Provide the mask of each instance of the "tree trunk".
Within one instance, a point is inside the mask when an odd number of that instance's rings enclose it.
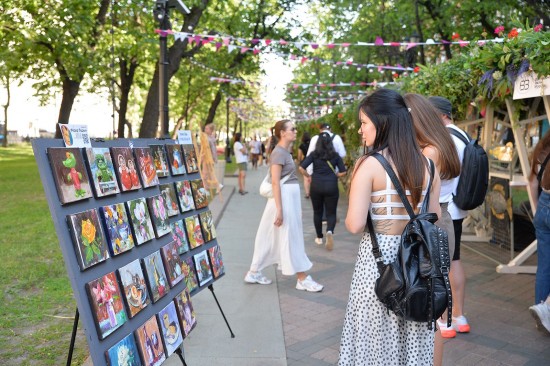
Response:
[[[216,111],[222,99],[221,90],[218,90],[214,99],[211,104],[207,117],[201,127],[201,130],[207,124],[213,122],[215,117]]]
[[[70,116],[74,101],[79,91],[81,81],[76,81],[66,78],[63,81],[63,91],[61,104],[58,119],[58,123],[63,124],[68,124],[70,120]],[[56,128],[55,138],[61,138],[61,132],[58,124]]]
[[[4,137],[2,144],[3,148],[8,146],[8,110],[10,103],[11,98],[10,85],[10,81],[9,74],[6,78],[6,87],[7,97],[6,102],[3,107],[4,109],[4,129],[3,133]]]
[[[129,135],[131,135],[131,124],[127,120],[126,116],[128,108],[129,96],[138,64],[136,60],[129,60],[130,65],[128,69],[128,61],[124,60],[119,63],[120,74],[121,84],[120,88],[121,92],[119,109],[119,113],[118,132],[117,134],[118,138],[125,138],[124,131],[125,126],[128,126],[129,131]]]

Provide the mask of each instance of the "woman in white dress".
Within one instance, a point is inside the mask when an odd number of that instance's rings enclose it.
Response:
[[[351,183],[346,228],[353,233],[363,232],[369,211],[373,221],[375,232],[385,264],[395,260],[402,232],[409,219],[400,198],[381,164],[371,154],[376,151],[383,155],[391,164],[407,194],[408,199],[417,212],[425,197],[430,177],[427,159],[423,157],[416,140],[411,116],[403,98],[398,92],[381,88],[365,98],[359,105],[360,133],[363,143],[372,150],[357,161]],[[378,299],[374,291],[375,282],[379,275],[373,254],[370,233],[364,232],[352,281],[341,341],[339,365],[431,365],[433,361],[433,351],[434,331],[428,329],[427,323],[406,321],[387,309]],[[439,198],[440,185],[439,174],[436,170],[429,198],[429,211],[440,215]]]

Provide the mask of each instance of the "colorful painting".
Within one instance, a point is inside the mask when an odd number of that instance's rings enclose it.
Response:
[[[180,209],[182,213],[195,209],[195,203],[194,205],[193,195],[189,181],[179,181],[175,183],[177,195],[179,201]]]
[[[122,191],[128,191],[140,189],[141,185],[134,158],[131,147],[111,147],[111,153],[113,157],[113,164],[118,177],[119,184]]]
[[[149,145],[153,158],[153,162],[155,167],[156,173],[159,178],[168,176],[169,174],[168,165],[165,152],[164,145]]]
[[[173,354],[176,349],[181,345],[183,341],[183,337],[181,332],[177,314],[176,309],[174,302],[170,302],[167,306],[158,313],[158,319],[160,326],[161,334],[163,338],[166,347],[167,357]]]
[[[212,214],[213,213],[209,210],[199,214],[203,235],[205,242],[208,242],[216,238],[216,233]]]
[[[165,270],[171,287],[173,287],[183,279],[182,266],[182,261],[178,253],[177,247],[174,241],[160,248],[163,260]]]
[[[86,148],[86,154],[91,176],[94,184],[93,185],[96,197],[101,197],[116,194],[120,192],[110,153],[109,148]]]
[[[185,167],[183,149],[182,151],[181,145],[166,145],[166,148],[171,170],[172,175],[181,175],[185,173]]]
[[[168,211],[165,200],[163,195],[155,195],[147,198],[147,203],[149,207],[150,212],[153,224],[157,238],[159,238],[169,233],[170,233],[170,226],[169,222]]]
[[[65,204],[86,199],[92,197],[90,183],[82,155],[80,149],[76,148],[48,148],[47,152],[51,167],[53,176],[56,186],[61,204]]]
[[[154,315],[142,325],[135,330],[135,335],[139,351],[140,351],[142,359],[145,365],[150,366],[159,366],[166,360],[166,356],[161,337],[157,320],[155,315]]]
[[[184,219],[190,245],[192,249],[196,248],[201,245],[204,244],[204,240],[202,234],[201,228],[198,215],[192,215]]]
[[[72,233],[76,256],[81,269],[84,270],[90,267],[106,260],[109,256],[107,243],[100,223],[98,211],[94,208],[86,211],[68,215],[67,217],[69,226]]]
[[[186,287],[190,293],[197,289],[198,287],[198,283],[196,277],[196,273],[194,264],[192,256],[187,258],[183,260],[182,271],[184,275],[184,280],[186,284]]]
[[[182,147],[184,153],[187,172],[188,174],[195,173],[199,171],[197,158],[194,146],[193,144],[183,144]]]
[[[86,284],[89,296],[90,302],[96,325],[99,338],[103,339],[124,324],[127,320],[127,316],[124,307],[120,290],[114,272],[110,272],[105,275]]]
[[[118,269],[119,278],[122,285],[122,290],[125,295],[129,318],[133,317],[150,303],[150,300],[143,272],[138,258],[128,264]]]
[[[163,266],[160,251],[156,251],[142,259],[145,270],[150,292],[153,302],[157,301],[165,295],[169,290],[168,283],[165,272]]]
[[[208,206],[210,198],[210,194],[208,190],[205,189],[203,183],[202,179],[195,180],[191,180],[190,182],[193,194],[194,201],[196,210]]]
[[[131,200],[126,203],[130,214],[130,219],[137,244],[139,245],[151,240],[154,238],[154,231],[153,227],[147,206],[147,204],[144,198],[140,198],[133,200]]]
[[[134,334],[130,333],[129,335],[123,338],[123,339],[107,350],[105,354],[108,366],[142,366],[141,360],[140,358],[135,340]]]
[[[100,207],[100,212],[103,217],[105,225],[105,232],[111,255],[115,256],[131,249],[134,247],[134,240],[127,214],[125,206],[122,202],[117,204]]]
[[[188,336],[197,323],[195,313],[192,305],[190,293],[187,289],[185,289],[173,299],[177,309],[181,327],[184,338]]]
[[[145,188],[158,185],[159,183],[150,148],[134,148],[135,157],[137,162],[138,169],[139,169],[144,189]]]
[[[219,245],[215,245],[215,246],[209,249],[208,248],[208,253],[213,274],[214,278],[217,278],[224,274],[225,272],[222,255],[220,250]]]
[[[176,245],[179,254],[183,254],[189,250],[189,244],[185,230],[183,220],[179,220],[170,224],[172,237]]]
[[[169,217],[176,216],[179,212],[178,203],[174,186],[172,183],[160,185],[160,191],[166,203],[168,215]]]
[[[193,256],[195,264],[196,271],[199,284],[200,287],[204,285],[213,279],[212,271],[210,266],[209,261],[206,250],[205,250]]]

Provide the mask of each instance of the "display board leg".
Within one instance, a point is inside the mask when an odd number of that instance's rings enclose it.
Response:
[[[69,366],[71,365],[72,359],[77,330],[79,319],[79,315],[78,306],[76,309],[71,338],[69,350],[67,358],[67,362],[66,365]]]
[[[231,338],[235,338],[235,336],[229,324],[221,307],[214,292],[213,285],[214,284],[210,284],[208,287],[212,294],[220,311],[229,330],[231,335]]]
[[[187,366],[186,362],[185,362],[181,348],[181,346],[176,349],[175,353],[177,353],[181,360],[183,365],[186,366]]]

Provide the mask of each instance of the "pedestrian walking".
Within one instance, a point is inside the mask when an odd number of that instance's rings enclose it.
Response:
[[[309,147],[311,139],[310,134],[306,131],[302,134],[301,143],[298,148],[298,162],[301,163],[305,158],[307,154]],[[309,199],[310,195],[310,190],[311,178],[309,177],[304,176],[304,180],[303,180],[305,196],[306,199]]]
[[[247,157],[247,151],[246,146],[242,144],[241,140],[242,134],[239,132],[234,135],[234,143],[233,147],[237,165],[238,165],[238,176],[239,194],[244,195],[248,193],[245,189],[245,182],[247,167],[248,158]]]

